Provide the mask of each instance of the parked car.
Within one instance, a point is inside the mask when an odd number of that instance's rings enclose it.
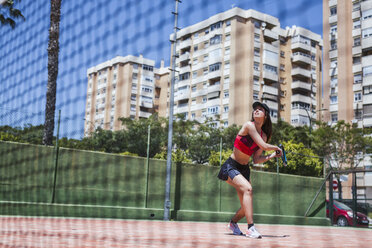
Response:
[[[353,212],[351,208],[344,204],[335,200],[333,202],[333,217],[334,223],[335,221],[338,226],[353,226]],[[355,226],[362,227],[368,227],[369,223],[368,217],[364,214],[359,212],[357,212],[357,225]],[[327,217],[329,217],[329,202],[327,199]]]

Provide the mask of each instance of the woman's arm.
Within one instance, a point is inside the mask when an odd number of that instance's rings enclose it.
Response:
[[[271,159],[272,158],[276,157],[280,157],[282,155],[275,153],[277,152],[272,153],[268,155],[262,156],[262,154],[263,150],[261,148],[254,153],[252,159],[253,157],[253,162],[256,164],[260,164],[265,162]],[[262,138],[265,143],[266,143],[267,138],[265,134],[264,134]]]
[[[276,151],[280,151],[280,155],[281,153],[281,149],[277,146],[276,146],[266,143],[257,131],[253,123],[251,122],[244,124],[244,131],[247,132],[254,141],[260,148],[261,149],[265,151],[272,151],[272,150]]]

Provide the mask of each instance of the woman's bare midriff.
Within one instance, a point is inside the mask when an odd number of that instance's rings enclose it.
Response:
[[[239,164],[246,165],[248,164],[250,157],[250,156],[245,154],[239,150],[235,147],[234,146],[233,152],[231,156],[231,158],[238,162]]]

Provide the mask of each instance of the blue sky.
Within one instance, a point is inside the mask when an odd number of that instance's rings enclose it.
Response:
[[[116,56],[137,55],[141,54],[145,57],[156,61],[158,67],[162,58],[168,66],[170,59],[170,47],[169,36],[173,30],[174,19],[171,13],[174,9],[174,0],[62,0],[60,35],[60,46],[59,69],[56,110],[61,109],[61,135],[73,138],[81,138],[83,134],[84,114],[87,81],[86,74],[87,68],[103,62]],[[44,123],[45,96],[47,81],[47,54],[50,0],[45,0],[23,1],[15,6],[23,11],[26,22],[21,21],[15,30],[0,25],[0,125],[7,124],[21,126],[27,123],[40,124]],[[278,18],[282,27],[296,25],[309,29],[315,33],[322,34],[322,0],[248,0],[244,1],[230,0],[183,0],[179,7],[179,27],[185,27],[194,24],[233,7],[239,7],[243,9],[253,9],[269,14]]]

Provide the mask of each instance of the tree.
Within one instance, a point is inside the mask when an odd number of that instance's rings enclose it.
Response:
[[[157,118],[159,117],[155,114],[146,119],[142,118],[138,120],[133,120],[129,118],[119,118],[119,119],[125,127],[125,130],[122,131],[125,132],[124,138],[127,143],[126,149],[130,152],[137,154],[140,156],[145,157],[147,156],[148,127],[150,126],[150,130],[151,134],[150,139],[150,157],[152,157],[156,154],[161,152],[165,144],[166,137],[165,122],[166,120],[162,118]]]
[[[2,25],[7,25],[12,26],[10,27],[14,29],[16,27],[16,23],[14,19],[21,19],[25,20],[25,18],[19,9],[15,9],[14,7],[14,3],[17,2],[21,2],[21,0],[14,1],[12,0],[0,0],[0,21]]]
[[[212,151],[210,156],[209,159],[209,165],[216,166],[220,166],[220,151]],[[221,159],[221,165],[229,158],[232,153],[232,150],[230,149],[226,149],[228,150],[222,150]]]
[[[50,25],[49,33],[48,54],[48,79],[46,97],[45,121],[44,128],[43,144],[48,145],[52,145],[54,128],[55,122],[55,114],[56,94],[57,84],[58,68],[59,46],[59,28],[60,20],[61,0],[51,0]]]
[[[322,175],[322,162],[320,158],[316,156],[316,154],[310,149],[305,147],[304,143],[297,143],[292,140],[287,142],[282,142],[286,150],[287,154],[288,166],[284,167],[280,159],[280,172],[283,173],[299,175],[306,176],[314,176],[318,177]],[[275,172],[277,169],[277,163],[276,159],[271,159],[265,163],[265,168],[269,171]]]

